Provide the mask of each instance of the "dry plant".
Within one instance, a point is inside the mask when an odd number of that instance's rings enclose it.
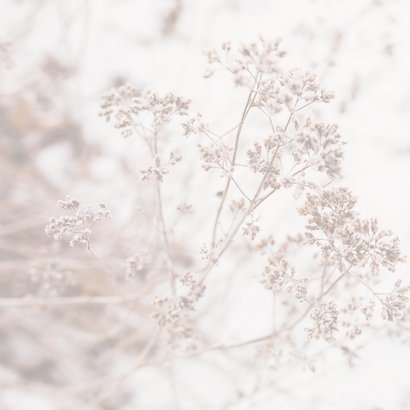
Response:
[[[112,89],[102,97],[101,115],[115,127],[123,137],[137,140],[140,160],[138,189],[143,189],[144,199],[133,208],[130,221],[121,227],[119,214],[107,202],[91,206],[70,195],[57,203],[61,213],[51,219],[46,227],[47,235],[76,249],[68,251],[63,248],[32,263],[30,269],[31,286],[19,291],[18,296],[1,298],[0,306],[9,312],[16,308],[28,308],[40,327],[42,323],[60,335],[58,344],[47,338],[45,359],[28,366],[26,358],[10,357],[10,368],[18,369],[21,378],[27,382],[38,372],[37,382],[51,387],[50,396],[66,397],[84,408],[117,408],[133,401],[133,386],[129,381],[136,373],[150,368],[163,369],[179,360],[198,361],[201,356],[220,354],[228,361],[239,361],[242,372],[251,366],[254,372],[267,367],[273,375],[300,366],[314,371],[330,350],[338,350],[352,365],[360,347],[375,332],[383,331],[400,339],[408,339],[408,286],[393,276],[397,264],[404,261],[397,238],[390,231],[380,228],[376,219],[363,219],[355,209],[357,199],[341,182],[344,143],[336,125],[316,121],[310,110],[311,106],[329,103],[335,96],[319,84],[314,74],[284,67],[285,54],[279,41],[270,42],[260,38],[257,42],[236,46],[226,43],[220,49],[207,52],[209,66],[204,77],[209,78],[221,71],[226,72],[247,97],[238,122],[224,133],[215,132],[202,114],[192,114],[190,101],[172,94],[160,95],[150,89],[142,91],[125,84]],[[232,280],[235,274],[232,259],[247,259],[243,265],[271,298],[274,308],[269,314],[268,332],[229,342],[217,338],[207,320],[207,314],[216,310],[222,295],[212,293],[218,281]],[[298,215],[288,233],[277,232],[270,211],[275,203],[290,199]],[[199,180],[218,186],[217,195],[207,196],[206,186],[201,193],[200,207],[190,204],[184,189],[187,179],[195,179],[200,172]],[[269,382],[257,384],[250,393],[237,386],[238,395],[223,407],[228,408],[244,397],[273,387]],[[15,332],[24,344],[29,326],[21,321]],[[204,227],[190,226],[192,213],[207,221]],[[192,408],[182,399],[171,408]],[[264,123],[265,134],[255,127],[255,121]],[[200,158],[202,167],[191,167]]]

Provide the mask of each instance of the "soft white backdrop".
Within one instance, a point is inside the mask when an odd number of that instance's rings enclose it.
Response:
[[[56,109],[68,112],[83,125],[86,139],[110,154],[94,171],[100,180],[105,180],[114,196],[126,195],[127,185],[113,180],[117,158],[128,148],[98,116],[99,97],[115,78],[124,78],[139,87],[150,87],[161,92],[171,91],[191,99],[196,110],[207,113],[207,120],[217,129],[227,129],[234,123],[243,102],[235,93],[224,92],[227,83],[219,78],[212,82],[203,80],[205,61],[203,50],[217,46],[224,41],[251,41],[259,35],[269,38],[282,38],[289,65],[314,70],[323,84],[336,93],[336,100],[320,112],[323,119],[338,123],[342,135],[347,142],[344,170],[345,182],[359,198],[359,209],[367,216],[377,216],[383,225],[391,228],[401,238],[403,253],[410,254],[410,52],[410,1],[403,0],[182,0],[180,17],[170,35],[162,35],[164,20],[173,0],[109,0],[31,1],[0,0],[0,38],[12,44],[13,69],[2,71],[0,82],[2,95],[12,95],[31,81],[33,69],[45,54],[55,55],[77,70],[66,86],[64,101]],[[295,397],[277,396],[233,406],[239,409],[251,409],[396,410],[410,409],[410,385],[408,378],[410,354],[406,346],[383,340],[370,340],[353,371],[336,358],[315,375],[293,375],[282,387],[295,386]],[[40,169],[57,183],[65,184],[64,178],[70,167],[70,158],[52,149],[37,159]],[[181,370],[182,378],[198,377],[196,382],[209,397],[205,408],[218,408],[218,396],[225,394],[223,381],[213,382],[208,374],[188,368]],[[52,409],[46,398],[7,392],[8,400],[20,409]],[[166,399],[161,407],[150,407],[149,398],[160,386],[157,376],[145,374],[134,382],[146,386],[147,402],[142,399],[138,408],[167,409]],[[257,326],[251,312],[243,312],[241,319],[243,326]],[[408,274],[408,266],[401,266],[400,274]]]

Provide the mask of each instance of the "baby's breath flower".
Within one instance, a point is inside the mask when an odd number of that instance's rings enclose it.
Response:
[[[273,253],[273,251],[268,258],[268,263],[262,274],[261,282],[265,288],[275,293],[282,292],[293,293],[297,300],[302,301],[306,300],[308,279],[296,279],[295,274],[295,268],[289,264],[282,252]]]
[[[106,118],[107,121],[111,121],[112,116],[115,118],[114,126],[121,130],[123,136],[127,137],[135,133],[143,135],[144,130],[147,126],[141,118],[141,113],[149,114],[151,118],[151,129],[156,132],[165,124],[171,121],[174,116],[187,116],[190,102],[174,95],[170,93],[163,96],[161,96],[152,91],[147,89],[140,93],[128,84],[112,89],[106,94],[102,98],[100,115]]]
[[[342,149],[343,143],[340,136],[337,132],[338,128],[335,124],[330,125],[326,125],[322,123],[313,123],[309,117],[303,126],[297,133],[294,139],[294,147],[291,151],[296,163],[308,164],[314,169],[320,172],[324,172],[332,179],[340,175],[341,169],[341,162],[343,158],[343,153]]]
[[[146,267],[150,262],[150,254],[147,252],[142,252],[138,253],[133,256],[127,258],[126,263],[127,261],[126,278],[129,279],[135,277],[137,277]]]
[[[188,137],[192,135],[199,135],[207,132],[209,128],[209,126],[202,121],[202,114],[198,114],[194,117],[189,119],[185,122],[182,123],[183,128],[185,137]]]
[[[262,283],[266,289],[275,291],[281,291],[286,290],[291,287],[295,271],[294,267],[290,266],[286,260],[283,255],[279,254],[268,257],[268,264],[265,268],[262,277]]]
[[[188,204],[184,202],[179,205],[178,205],[177,209],[182,215],[186,215],[187,214],[192,213],[192,205]]]
[[[225,145],[221,140],[220,142],[216,142],[211,145],[205,146],[198,144],[199,151],[202,161],[202,165],[205,170],[208,170],[212,168],[224,169],[226,165],[230,160],[230,155],[232,151],[232,147]]]
[[[243,236],[248,237],[253,241],[261,230],[261,228],[252,221],[246,223],[242,230],[243,234]]]
[[[235,85],[251,87],[255,75],[261,73],[270,75],[279,73],[281,69],[279,61],[285,54],[280,47],[280,40],[272,42],[267,41],[260,37],[258,41],[241,45],[234,50],[230,43],[226,43],[222,44],[221,51],[211,50],[206,53],[208,60],[209,66],[204,77],[208,78],[212,76],[217,66],[221,65],[229,71],[233,77]]]
[[[382,315],[384,319],[388,319],[390,321],[403,319],[406,313],[408,305],[409,298],[406,294],[410,291],[410,287],[402,287],[402,281],[398,280],[395,284],[393,291],[389,295],[384,298]]]
[[[325,302],[320,304],[319,307],[315,308],[313,313],[310,315],[314,323],[312,328],[307,328],[306,331],[310,339],[318,339],[322,338],[328,342],[333,342],[335,339],[335,335],[338,331],[338,321],[340,312],[334,302]]]
[[[56,240],[61,240],[65,234],[71,236],[69,244],[70,246],[74,246],[78,244],[85,244],[90,248],[90,237],[92,233],[92,227],[98,222],[104,219],[110,218],[111,213],[103,203],[99,204],[97,209],[93,209],[89,206],[82,210],[80,210],[80,201],[67,195],[65,199],[57,202],[57,206],[63,210],[68,212],[57,218],[51,218],[49,223],[45,228],[46,234]]]
[[[346,188],[329,189],[317,194],[308,194],[304,206],[300,209],[300,213],[309,217],[306,235],[307,243],[319,246],[324,254],[328,255],[338,261],[340,267],[347,266],[363,267],[369,265],[374,275],[378,274],[382,266],[394,272],[396,264],[405,260],[400,251],[398,238],[393,236],[390,231],[380,230],[375,219],[366,220],[360,219],[354,209],[356,200]]]

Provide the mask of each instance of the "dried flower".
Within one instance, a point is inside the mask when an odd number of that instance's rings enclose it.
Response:
[[[103,203],[99,204],[97,209],[93,209],[88,205],[84,210],[80,210],[80,201],[67,195],[64,200],[58,201],[57,206],[64,210],[69,211],[68,213],[64,214],[57,218],[51,218],[49,223],[45,229],[46,234],[56,240],[61,240],[64,235],[71,235],[70,246],[74,246],[78,244],[86,244],[89,249],[90,245],[90,238],[92,231],[92,227],[98,222],[111,216],[111,213]]]
[[[128,279],[139,276],[147,266],[150,262],[150,254],[147,252],[141,252],[139,253],[138,253],[133,256],[127,258],[126,263],[127,261],[126,278]]]
[[[189,119],[185,122],[182,123],[184,137],[188,137],[192,135],[198,135],[206,133],[209,129],[208,125],[202,121],[202,114],[198,114],[194,117]]]
[[[315,308],[313,313],[310,315],[314,323],[312,328],[307,328],[306,331],[310,339],[318,339],[322,338],[329,343],[335,341],[335,335],[338,331],[338,320],[340,312],[334,302],[324,302],[319,305],[319,307]]]
[[[262,283],[265,288],[276,293],[281,292],[294,293],[297,300],[304,301],[307,294],[307,279],[295,279],[295,268],[289,264],[284,255],[280,252],[278,253],[272,253],[268,259],[268,263],[263,272],[261,280]]]
[[[141,93],[128,85],[123,85],[112,89],[102,97],[100,116],[104,116],[108,122],[113,116],[115,119],[114,127],[120,129],[123,137],[128,137],[135,133],[143,133],[146,126],[140,116],[145,113],[150,115],[151,119],[150,126],[154,132],[158,132],[161,126],[171,121],[174,116],[186,116],[189,105],[189,101],[175,96],[170,93],[162,97],[150,90],[145,90]]]
[[[305,204],[300,210],[300,214],[309,216],[306,237],[308,243],[315,244],[321,248],[323,253],[338,261],[340,267],[353,266],[363,267],[369,264],[374,275],[378,274],[382,265],[390,271],[394,271],[396,264],[405,261],[399,249],[399,240],[389,231],[380,230],[375,219],[366,220],[360,219],[354,209],[356,200],[346,188],[337,188],[330,190],[326,190],[319,194],[308,194]],[[314,232],[318,232],[317,236]]]
[[[393,291],[389,295],[384,298],[382,315],[384,319],[388,319],[389,321],[398,320],[402,320],[406,313],[408,305],[409,298],[406,294],[410,291],[410,287],[402,287],[402,281],[398,280],[395,284]]]
[[[322,123],[313,123],[309,117],[303,126],[297,133],[294,139],[294,145],[292,152],[295,162],[307,165],[308,164],[314,169],[320,172],[324,172],[332,179],[340,176],[341,168],[341,162],[343,158],[343,153],[342,149],[343,143],[340,136],[337,131],[338,129],[336,125],[326,125]]]

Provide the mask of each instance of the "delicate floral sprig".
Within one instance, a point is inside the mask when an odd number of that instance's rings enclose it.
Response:
[[[49,223],[45,229],[46,234],[56,240],[60,240],[66,235],[71,237],[69,244],[72,246],[79,244],[86,244],[88,249],[90,246],[90,237],[92,233],[92,227],[97,223],[103,220],[111,217],[111,211],[101,202],[96,210],[88,206],[84,209],[80,209],[81,204],[80,201],[70,196],[66,196],[65,199],[57,202],[57,206],[61,209],[68,212],[56,218],[51,218]]]
[[[393,235],[391,231],[380,230],[376,219],[365,220],[360,218],[354,208],[356,200],[347,188],[336,188],[329,190],[325,190],[318,194],[307,194],[307,199],[304,205],[300,210],[301,214],[309,217],[306,235],[307,243],[316,245],[330,258],[336,261],[342,270],[350,266],[363,267],[370,266],[373,275],[378,275],[382,266],[391,271],[395,270],[397,263],[406,261],[399,249],[399,239]]]
[[[276,293],[281,292],[294,293],[297,300],[304,301],[307,294],[307,285],[308,281],[306,278],[302,279],[297,279],[295,276],[295,268],[289,264],[284,255],[280,253],[276,254],[272,254],[268,259],[268,263],[263,272],[261,281],[265,288]]]
[[[356,354],[347,342],[358,338],[375,324],[377,311],[388,320],[402,320],[407,308],[407,288],[398,284],[390,294],[379,293],[373,288],[384,267],[393,272],[404,259],[399,248],[399,240],[389,231],[380,229],[376,219],[362,219],[355,210],[356,199],[346,187],[324,189],[342,177],[344,143],[336,124],[321,122],[304,113],[311,105],[329,103],[334,97],[333,93],[319,84],[314,74],[297,69],[285,69],[282,61],[285,55],[280,41],[270,42],[260,38],[255,42],[236,46],[225,42],[219,51],[212,50],[207,53],[209,67],[205,77],[210,77],[221,69],[228,72],[236,86],[244,88],[248,95],[239,123],[224,133],[214,132],[201,114],[189,115],[189,101],[170,94],[162,97],[150,91],[140,92],[129,86],[117,87],[102,98],[102,115],[108,120],[114,119],[114,125],[124,136],[139,135],[148,146],[152,160],[149,166],[141,171],[143,179],[156,183],[158,216],[166,257],[166,269],[170,276],[171,292],[156,299],[154,317],[158,325],[165,330],[173,344],[194,336],[196,307],[206,288],[206,277],[223,265],[223,257],[241,233],[247,241],[248,249],[267,258],[264,269],[258,276],[265,289],[272,293],[275,303],[275,330],[264,338],[252,339],[243,346],[265,340],[274,343],[285,340],[290,347],[288,357],[306,363],[312,369],[312,360],[296,344],[296,328],[303,322],[310,342],[321,339],[338,347],[351,363]],[[183,160],[179,150],[165,151],[164,124],[180,119],[183,136],[196,138],[203,169],[217,173],[225,185],[217,194],[219,201],[212,227],[211,241],[205,243],[198,254],[204,265],[195,272],[181,275],[175,267],[174,249],[180,245],[169,240],[163,209],[161,186],[173,166]],[[280,244],[260,221],[257,209],[277,192],[294,188],[295,197],[305,196],[305,202],[298,212],[308,220],[303,234],[289,236]],[[245,141],[241,136],[250,111],[265,121],[270,132]],[[138,255],[128,259],[128,275],[135,275],[148,268]],[[290,259],[295,255],[303,255],[304,266],[299,266]],[[177,207],[181,214],[187,214],[188,208],[183,205]],[[243,177],[254,182],[244,189]],[[274,356],[283,351],[275,343]],[[252,245],[257,237],[266,238]]]
[[[322,338],[328,342],[333,342],[335,339],[335,335],[338,331],[338,324],[340,312],[334,302],[330,301],[321,303],[319,307],[315,308],[313,313],[310,315],[315,325],[311,328],[307,328],[306,331],[310,339],[318,339]]]
[[[108,121],[114,118],[114,124],[115,128],[119,129],[124,137],[129,137],[134,134],[144,133],[146,129],[156,132],[165,124],[171,121],[174,116],[185,116],[187,115],[190,102],[174,95],[170,93],[162,97],[149,89],[140,92],[128,84],[110,90],[102,98],[100,115]],[[149,115],[149,127],[146,126],[147,120],[143,118],[143,114]]]
[[[195,311],[197,302],[202,298],[205,288],[195,276],[190,271],[178,277],[176,285],[176,294],[170,297],[157,297],[155,301],[156,310],[153,314],[153,317],[161,328],[166,330],[171,344],[177,346],[181,340],[193,337],[193,318],[192,316]]]
[[[400,280],[395,283],[393,291],[383,299],[383,311],[382,313],[384,318],[390,321],[397,320],[402,320],[405,316],[408,308],[409,296],[407,295],[410,291],[410,287],[402,286],[402,281]]]

